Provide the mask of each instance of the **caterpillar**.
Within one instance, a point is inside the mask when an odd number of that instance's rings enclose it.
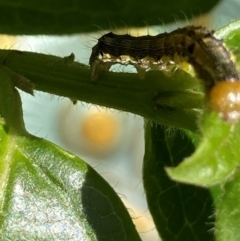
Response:
[[[91,80],[96,81],[101,71],[108,71],[112,65],[116,64],[129,65],[133,65],[136,69],[142,80],[147,69],[160,70],[167,70],[179,65],[183,62],[187,62],[192,65],[198,77],[204,84],[207,99],[211,108],[219,113],[222,118],[227,121],[234,122],[240,119],[240,76],[233,61],[232,61],[230,52],[225,47],[222,41],[214,37],[214,31],[210,31],[203,27],[187,26],[168,33],[162,33],[155,36],[145,35],[147,36],[134,37],[128,34],[122,35],[117,35],[111,32],[104,35],[98,39],[98,43],[92,48],[92,53],[89,61],[91,73]]]

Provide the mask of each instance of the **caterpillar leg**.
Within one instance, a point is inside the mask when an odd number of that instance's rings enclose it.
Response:
[[[101,74],[101,72],[105,71],[105,72],[109,71],[110,67],[111,67],[112,63],[105,63],[100,61],[97,61],[93,62],[90,66],[91,76],[91,80],[93,81],[97,81],[98,79],[99,74]]]

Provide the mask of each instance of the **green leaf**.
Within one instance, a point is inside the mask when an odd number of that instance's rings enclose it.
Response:
[[[83,161],[71,154],[42,139],[32,136],[26,132],[22,120],[21,103],[18,92],[15,89],[11,80],[10,72],[4,68],[0,68],[1,81],[0,92],[1,99],[0,106],[1,115],[0,124],[0,223],[1,240],[99,240],[120,240],[139,241],[140,238],[134,226],[131,218],[125,207],[118,196],[105,180]]]
[[[2,138],[5,134],[5,139],[1,138],[1,145],[8,146],[1,155],[1,159],[8,163],[8,175],[3,175],[6,170],[3,166],[1,169],[1,183],[4,183],[4,189],[1,189],[2,193],[1,198],[1,234],[4,240],[110,240],[109,237],[113,240],[140,240],[138,234],[126,209],[119,198],[107,182],[82,160],[44,140],[33,137],[11,137],[6,138],[7,133],[4,130],[4,125],[2,125],[0,131]],[[7,158],[10,153],[12,158]]]
[[[141,26],[146,27],[146,23],[149,25],[157,25],[161,24],[159,17],[166,23],[175,21],[173,14],[177,14],[177,19],[183,19],[190,18],[194,15],[199,15],[207,12],[219,2],[219,0],[209,0],[206,2],[199,0],[180,0],[176,2],[175,0],[166,1],[162,0],[160,1],[152,0],[148,1],[126,0],[119,1],[115,0],[110,2],[106,0],[101,1],[93,0],[77,0],[73,1],[55,0],[17,0],[0,0],[0,29],[1,33],[16,35],[17,34],[46,34],[50,35],[69,34],[91,31],[97,31],[98,28],[105,29],[111,28],[111,25],[120,27]]]
[[[239,194],[240,184],[240,170],[238,167],[231,179],[225,184],[219,187],[218,194],[215,198],[215,202],[217,203],[217,207],[215,216],[216,216],[215,232],[217,241],[226,241],[224,240],[232,241],[236,241],[240,240],[239,226],[240,220],[240,198]]]
[[[203,136],[202,140],[194,154],[179,164],[176,168],[170,167],[167,168],[167,173],[175,180],[202,186],[212,186],[225,181],[233,172],[239,164],[240,150],[239,146],[240,140],[240,123],[233,124],[225,122],[219,117],[217,113],[213,113],[209,114],[206,114],[202,123],[202,130]]]
[[[149,209],[152,215],[158,231],[163,240],[170,241],[201,241],[203,240],[208,241],[213,240],[212,232],[208,232],[212,227],[209,223],[214,220],[209,218],[212,214],[212,202],[210,194],[208,190],[199,187],[183,184],[170,180],[165,171],[165,166],[176,165],[185,157],[191,155],[195,148],[195,147],[190,138],[182,131],[163,126],[147,121],[145,128],[145,152],[143,170],[143,176],[144,186],[148,203]]]

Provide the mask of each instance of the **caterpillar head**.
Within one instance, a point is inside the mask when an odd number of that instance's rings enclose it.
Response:
[[[209,100],[210,106],[214,111],[218,112],[223,119],[230,122],[234,123],[240,120],[240,81],[229,82],[225,81],[221,81],[216,84],[211,90],[209,94]]]

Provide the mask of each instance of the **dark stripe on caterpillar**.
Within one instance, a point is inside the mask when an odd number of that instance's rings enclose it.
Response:
[[[108,71],[113,64],[133,65],[138,71],[140,78],[144,78],[145,69],[167,70],[177,66],[183,62],[187,62],[193,66],[197,75],[203,82],[205,87],[207,98],[215,98],[216,93],[213,91],[219,83],[224,82],[232,83],[233,82],[238,82],[234,85],[234,89],[239,83],[239,74],[231,58],[231,54],[224,46],[222,42],[213,36],[214,32],[202,27],[187,26],[187,27],[178,29],[170,33],[164,33],[154,36],[148,36],[135,37],[128,35],[117,35],[111,32],[98,39],[98,43],[93,48],[89,63],[90,63],[91,75],[92,80],[97,80],[98,74],[102,71]],[[216,110],[216,100],[209,103],[215,103],[212,107],[221,114],[224,119],[231,120],[240,118],[240,107],[239,110],[239,118],[232,114],[227,114],[228,110],[232,112],[232,109],[225,106],[223,111],[219,106]],[[240,92],[234,92],[235,98],[240,104]]]

